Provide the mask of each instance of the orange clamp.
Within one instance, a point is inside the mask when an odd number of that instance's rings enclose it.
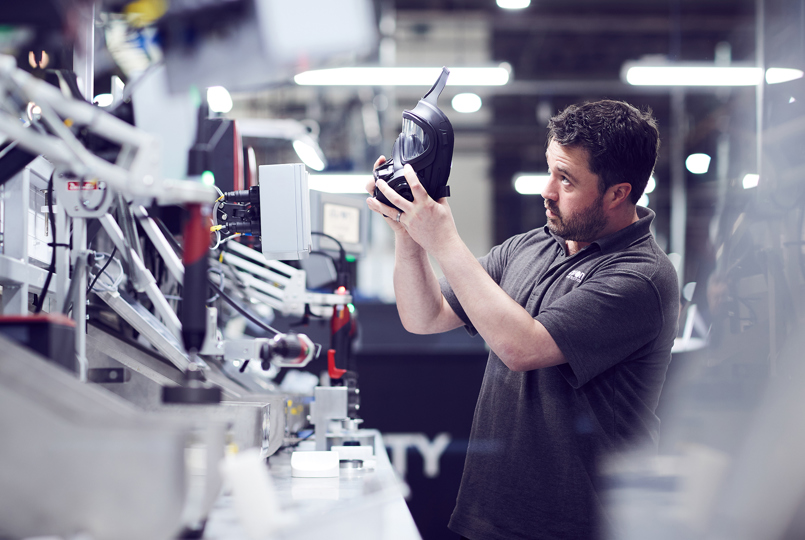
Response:
[[[335,349],[328,349],[328,373],[331,379],[339,379],[348,371],[345,369],[340,369],[336,367],[335,362]]]

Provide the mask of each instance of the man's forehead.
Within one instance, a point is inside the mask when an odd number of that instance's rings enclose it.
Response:
[[[553,140],[549,145],[545,153],[546,159],[550,160],[551,156],[563,162],[560,168],[571,168],[578,172],[585,171],[591,173],[589,166],[589,152],[583,147],[579,145],[561,145]]]

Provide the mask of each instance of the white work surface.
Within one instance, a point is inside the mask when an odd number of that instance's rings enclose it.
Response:
[[[342,469],[339,478],[295,478],[291,476],[290,453],[281,451],[269,458],[268,467],[279,500],[283,519],[290,520],[262,540],[341,540],[422,540],[403,497],[404,489],[393,470],[379,432],[372,430],[375,434],[376,470],[358,470]],[[257,540],[249,537],[237,516],[232,497],[224,493],[210,513],[203,538],[209,540]]]

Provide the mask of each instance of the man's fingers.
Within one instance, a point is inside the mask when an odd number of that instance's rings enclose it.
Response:
[[[376,185],[387,199],[391,203],[405,212],[410,209],[411,203],[400,195],[390,187],[388,185],[385,181],[378,179]],[[395,212],[394,216],[396,216]]]
[[[384,204],[374,198],[367,199],[367,203],[370,209],[384,216],[393,220],[396,220],[396,216],[399,210]]]
[[[374,195],[375,183],[373,175],[367,182],[365,186],[365,189],[369,194]],[[386,158],[381,155],[374,164],[372,169],[373,171],[382,165],[386,162]]]
[[[404,166],[404,174],[414,197],[414,200],[425,200],[429,196],[427,192],[420,182],[416,173],[409,163]]]

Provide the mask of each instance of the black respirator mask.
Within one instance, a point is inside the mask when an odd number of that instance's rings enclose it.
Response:
[[[450,71],[444,67],[441,74],[433,86],[412,111],[404,110],[401,133],[395,142],[392,153],[392,158],[374,171],[375,183],[379,179],[386,181],[389,186],[405,199],[413,202],[413,196],[409,185],[405,178],[403,170],[405,164],[410,164],[416,173],[419,180],[432,199],[436,200],[450,195],[450,188],[446,185],[450,173],[454,142],[454,134],[452,126],[446,115],[438,108],[437,101],[446,84]],[[375,186],[374,197],[382,203],[396,208]]]

